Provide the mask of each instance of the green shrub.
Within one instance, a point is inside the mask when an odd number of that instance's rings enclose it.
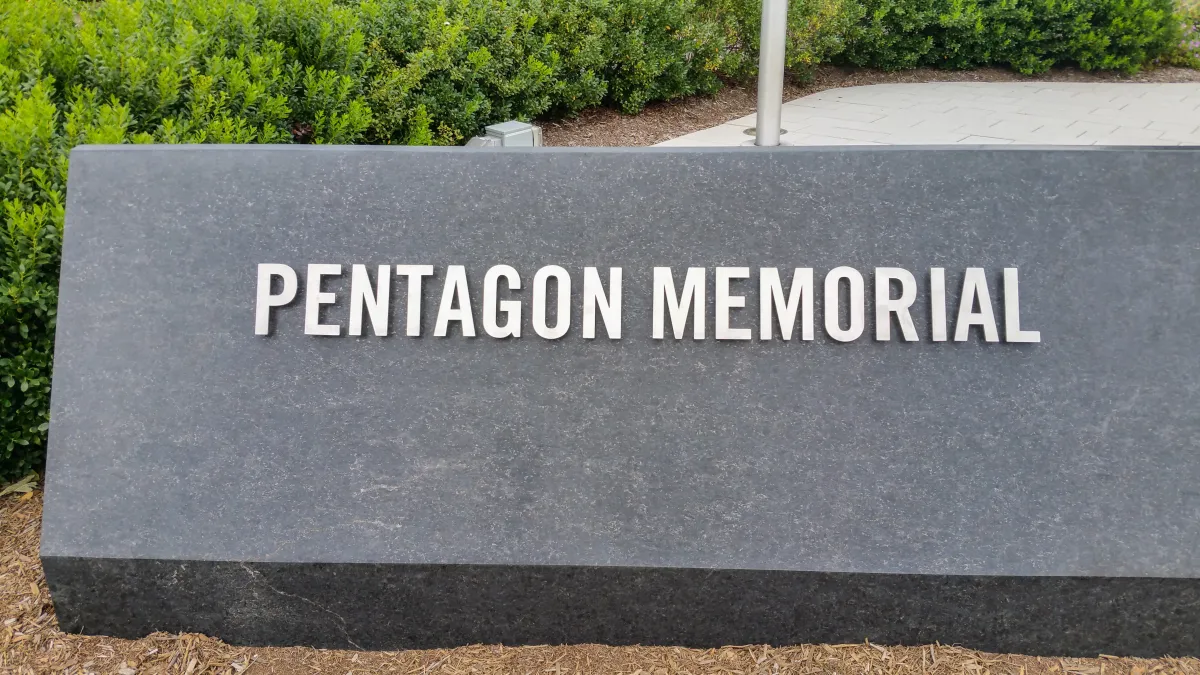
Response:
[[[358,6],[372,64],[366,89],[375,124],[370,135],[371,142],[458,144],[488,124],[509,119],[529,120],[545,114],[565,115],[607,102],[627,112],[637,112],[649,102],[715,90],[719,86],[716,31],[694,17],[692,0],[365,0]]]
[[[549,108],[556,97],[561,97],[567,88],[555,82],[564,58],[542,14],[535,5],[499,0],[369,0],[360,6],[372,63],[368,100],[377,120],[370,140],[381,143],[457,144],[488,123],[513,118],[529,119]],[[603,86],[595,74],[601,65],[599,55],[584,52],[573,65],[590,75],[591,91],[585,83],[572,93],[585,99],[580,105],[597,105],[603,95]],[[584,23],[578,27],[595,32],[596,27]]]
[[[306,0],[113,0],[89,5],[41,0],[0,0],[0,201],[4,210],[0,233],[0,482],[23,475],[42,464],[49,417],[49,397],[68,152],[79,143],[165,142],[291,142],[300,129],[313,142],[353,142],[360,139],[372,120],[360,90],[364,47],[352,13],[329,2]]]
[[[1200,69],[1200,1],[1194,1],[1190,4],[1185,3],[1178,11],[1180,20],[1181,36],[1176,47],[1164,56],[1163,60],[1168,64]]]
[[[0,234],[0,392],[0,459],[0,483],[27,473],[40,465],[49,418],[50,379],[57,292],[58,261],[62,229],[65,165],[61,151],[62,139],[54,125],[55,108],[49,99],[45,82],[34,82],[27,93],[21,91],[18,72],[0,68],[10,108],[0,118],[0,159],[3,163],[4,221]]]
[[[828,61],[844,49],[846,36],[855,24],[862,19],[865,11],[859,0],[790,0],[789,5],[787,35],[786,62],[794,77],[806,78],[815,66]],[[761,0],[701,0],[701,14],[722,31],[720,42],[725,46],[725,52],[720,58],[720,71],[732,79],[747,79],[756,74],[761,24]]]
[[[967,68],[985,65],[1005,65],[1027,74],[1042,72],[1057,64],[1076,64],[1087,70],[1096,69],[1134,71],[1171,50],[1179,41],[1179,23],[1173,12],[1172,0],[864,0],[865,19],[850,30],[842,60],[850,64],[893,70],[923,66],[950,68]]]
[[[713,25],[692,18],[697,12],[691,0],[619,0],[605,41],[611,48],[607,68],[610,78],[609,100],[628,113],[640,111],[648,102],[699,93],[714,93],[721,84],[715,73],[718,63],[717,31]]]

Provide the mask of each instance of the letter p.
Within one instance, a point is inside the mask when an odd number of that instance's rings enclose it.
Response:
[[[279,264],[259,264],[258,269],[257,301],[255,315],[255,335],[268,335],[270,324],[270,308],[285,305],[294,300],[297,292],[298,284],[296,272],[289,265]],[[279,294],[272,294],[271,290],[273,277],[282,277],[283,287]]]

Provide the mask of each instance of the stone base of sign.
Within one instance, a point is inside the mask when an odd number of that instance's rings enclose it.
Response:
[[[1200,654],[1200,584],[1195,580],[1148,578],[1018,577],[821,573],[771,571],[551,566],[304,564],[45,558],[45,571],[65,630],[138,638],[155,631],[200,631],[233,644],[373,649],[440,648],[477,643],[514,645],[588,643],[713,647],[728,644],[772,644],[872,642],[886,644],[962,644],[987,651],[1088,657],[1104,652],[1138,656]]]

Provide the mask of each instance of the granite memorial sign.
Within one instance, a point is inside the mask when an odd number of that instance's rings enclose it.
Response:
[[[204,632],[234,643],[397,649],[483,642],[707,645],[847,641],[962,643],[976,648],[1044,654],[1200,654],[1200,167],[1200,149],[874,148],[496,150],[213,146],[79,148],[71,155],[42,550],[46,574],[63,629],[134,637],[158,630]]]

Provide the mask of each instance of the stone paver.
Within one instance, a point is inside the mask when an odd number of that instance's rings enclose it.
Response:
[[[1102,83],[1002,82],[996,83],[957,82],[951,83],[886,84],[827,90],[783,104],[784,141],[796,145],[889,144],[1037,144],[1076,145],[1200,145],[1200,83]],[[663,142],[660,146],[728,146],[744,144],[753,137],[745,132],[755,124],[754,114]]]

